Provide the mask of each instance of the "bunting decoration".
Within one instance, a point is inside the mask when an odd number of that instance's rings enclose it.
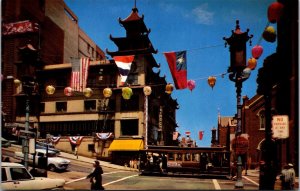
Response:
[[[56,144],[57,144],[61,137],[59,136],[54,136],[52,137],[51,138],[51,143]]]
[[[2,27],[2,35],[6,36],[7,35],[12,35],[21,34],[29,32],[37,32],[39,29],[38,24],[28,20],[24,20],[26,21],[22,21],[11,23],[3,24]]]
[[[72,136],[68,138],[70,139],[69,140],[71,144],[76,145],[80,145],[81,142],[83,138],[83,136]]]
[[[90,61],[90,59],[88,58],[79,58],[81,59],[76,58],[72,58],[71,61],[72,65],[71,82],[71,88],[75,91],[83,92],[83,91],[86,87],[87,82],[88,72]]]
[[[203,139],[204,131],[199,131],[199,140],[202,140]]]
[[[96,133],[96,137],[101,140],[106,140],[110,138],[113,138],[114,136],[115,135],[111,132],[107,133]]]
[[[113,59],[114,59],[117,66],[118,67],[121,78],[121,84],[119,85],[124,85],[126,81],[131,68],[132,63],[134,59],[134,55],[130,55],[128,56],[114,56]]]
[[[186,51],[182,51],[178,52],[165,52],[164,54],[166,58],[172,75],[176,90],[177,89],[183,89],[187,88],[187,70],[186,55]]]

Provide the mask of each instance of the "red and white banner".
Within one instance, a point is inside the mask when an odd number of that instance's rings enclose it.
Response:
[[[124,85],[125,81],[126,82],[128,74],[129,74],[133,60],[134,60],[134,55],[131,55],[127,56],[114,56],[113,59],[114,59],[117,66],[118,67],[121,78],[121,85]]]
[[[71,144],[76,145],[80,145],[81,142],[83,138],[83,136],[72,136],[74,137],[69,137],[69,140]]]
[[[109,132],[110,133],[96,133],[96,137],[101,140],[106,140],[110,138],[113,138],[114,137],[113,133]]]
[[[11,23],[2,24],[2,34],[5,35],[11,35],[20,34],[28,32],[37,32],[39,29],[38,24],[28,20],[24,20],[26,21],[22,21]]]

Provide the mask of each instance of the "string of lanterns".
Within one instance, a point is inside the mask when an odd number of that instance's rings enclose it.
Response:
[[[271,22],[272,23],[276,23],[280,18],[282,14],[284,6],[281,3],[277,2],[273,2],[268,8],[267,14],[268,18],[268,22],[257,44],[251,49],[252,57],[248,59],[247,63],[247,67],[243,70],[243,74],[246,78],[250,76],[251,70],[255,69],[257,65],[257,60],[259,59],[263,52],[263,48],[260,44],[262,38],[268,42],[272,43],[276,41],[276,31],[273,26],[269,26]],[[216,75],[212,76],[209,76],[207,79],[209,86],[213,89],[216,83]],[[192,91],[196,86],[195,80],[188,80],[187,83],[188,89]],[[226,73],[222,74],[222,78]]]

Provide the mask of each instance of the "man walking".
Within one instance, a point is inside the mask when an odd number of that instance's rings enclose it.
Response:
[[[86,177],[89,178],[90,178],[91,186],[91,190],[104,190],[104,187],[102,185],[102,177],[103,171],[101,165],[100,167],[100,162],[96,160],[93,165],[94,167],[93,171]]]

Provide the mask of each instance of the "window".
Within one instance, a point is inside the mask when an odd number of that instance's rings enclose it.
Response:
[[[40,103],[40,112],[45,112],[45,103]]]
[[[139,109],[139,97],[138,95],[134,95],[128,100],[124,100],[126,99],[121,98],[121,111],[135,111]]]
[[[27,179],[31,179],[31,177],[25,168],[11,168],[10,171],[12,180],[20,180]]]
[[[67,102],[56,102],[56,112],[66,112],[67,110]]]
[[[138,135],[138,119],[133,119],[135,120],[122,120],[121,123],[121,135],[124,136],[129,136]]]
[[[94,144],[88,144],[88,151],[95,152],[95,149]]]
[[[85,111],[95,111],[96,109],[96,100],[86,100],[85,102],[84,100],[84,105]]]
[[[1,181],[7,181],[7,177],[5,168],[2,168],[2,174],[1,172],[2,177],[1,175]]]

